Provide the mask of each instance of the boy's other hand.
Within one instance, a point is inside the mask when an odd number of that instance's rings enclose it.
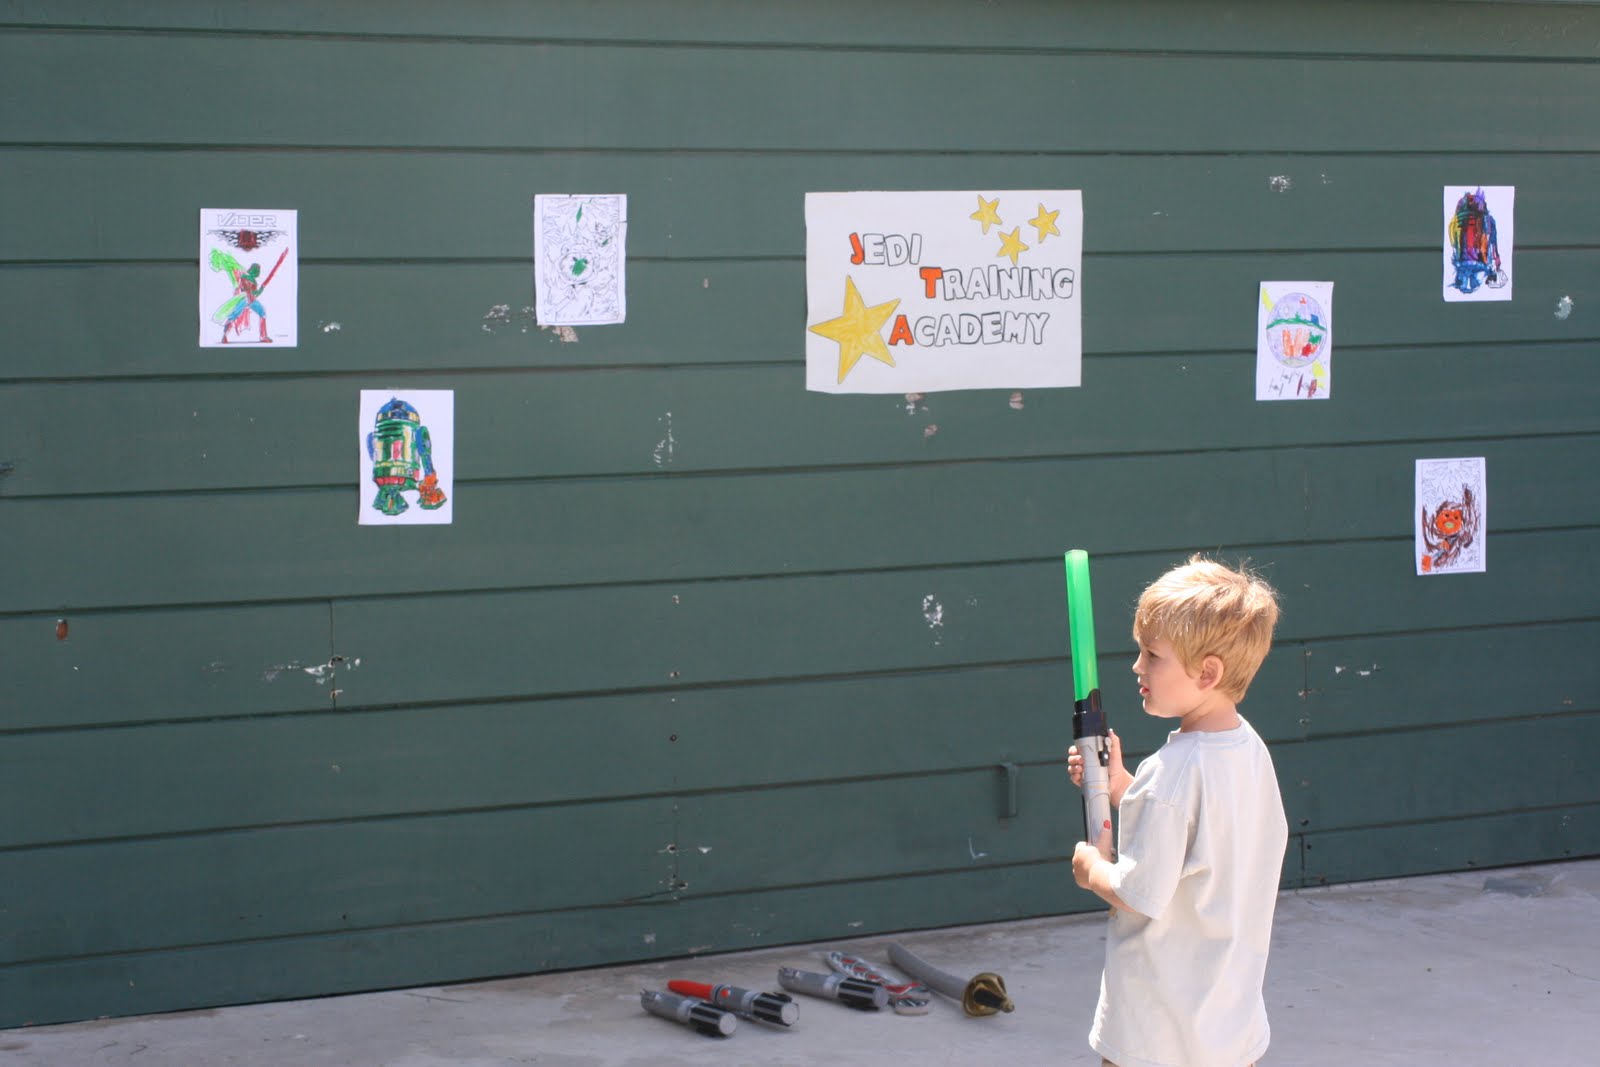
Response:
[[[1108,794],[1112,807],[1119,807],[1121,798],[1132,781],[1132,776],[1125,768],[1120,738],[1112,728],[1109,732]],[[1082,756],[1076,745],[1069,746],[1067,763],[1069,776],[1075,787],[1082,788],[1083,777]]]

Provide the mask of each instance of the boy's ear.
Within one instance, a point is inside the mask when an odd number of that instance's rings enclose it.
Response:
[[[1207,655],[1202,661],[1199,675],[1196,681],[1197,686],[1202,690],[1216,688],[1222,681],[1226,672],[1226,667],[1223,661],[1217,655]]]

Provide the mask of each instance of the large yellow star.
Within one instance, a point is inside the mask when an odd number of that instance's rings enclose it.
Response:
[[[1001,225],[1002,221],[998,214],[999,197],[987,202],[979,193],[978,197],[979,209],[968,217],[982,223],[982,233],[987,235],[991,225]]]
[[[1015,267],[1020,253],[1026,251],[1029,247],[1020,240],[1020,225],[1009,234],[1001,233],[1002,244],[1000,249],[997,253],[997,257],[1009,256]]]
[[[1061,214],[1059,210],[1047,212],[1044,205],[1040,203],[1038,209],[1038,215],[1029,222],[1038,230],[1038,240],[1041,244],[1046,238],[1047,234],[1061,235],[1056,223],[1057,217]]]
[[[840,348],[838,382],[842,382],[863,355],[868,355],[890,366],[896,365],[881,334],[881,328],[899,305],[899,299],[871,307],[866,306],[852,278],[847,275],[843,311],[839,317],[810,326],[810,331],[837,342]]]

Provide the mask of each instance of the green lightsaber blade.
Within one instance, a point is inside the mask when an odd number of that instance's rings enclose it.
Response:
[[[1098,680],[1088,556],[1083,549],[1068,551],[1064,557],[1075,695],[1073,722],[1074,742],[1083,760],[1083,780],[1085,840],[1095,843],[1103,827],[1110,823],[1109,778],[1110,739],[1108,722],[1102,709]]]
[[[1084,550],[1076,549],[1066,553],[1065,561],[1072,664],[1076,699],[1084,700],[1098,687],[1097,666],[1088,555]]]

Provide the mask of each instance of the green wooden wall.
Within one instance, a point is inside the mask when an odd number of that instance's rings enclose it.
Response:
[[[1094,553],[1102,679],[1131,756],[1160,743],[1128,684],[1128,608],[1143,583],[1196,548],[1254,560],[1284,593],[1282,633],[1244,709],[1272,744],[1293,828],[1286,887],[1600,854],[1600,578],[1600,62],[1600,12],[1593,5],[1414,2],[820,2],[471,0],[228,5],[0,0],[0,559],[0,1026],[409,985],[1089,909],[1065,862],[1081,823],[1063,766],[1071,688],[1060,554],[1074,546]],[[803,391],[803,196],[808,190],[1037,188],[1084,190],[1083,389],[827,397]],[[296,207],[301,228],[299,347],[240,353],[195,345],[196,218],[200,206]],[[457,460],[453,525],[392,530],[357,526],[356,406],[361,388],[453,388]],[[530,195],[568,191],[629,194],[628,321],[562,340],[532,324]],[[1264,404],[1252,400],[1256,283],[1273,277],[1334,280],[1339,336],[1331,401]],[[1485,455],[1491,500],[1487,574],[1416,579],[1410,548],[1414,459]],[[1515,301],[1453,306],[1439,299],[1441,188],[1460,182],[1517,186]]]

